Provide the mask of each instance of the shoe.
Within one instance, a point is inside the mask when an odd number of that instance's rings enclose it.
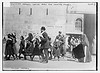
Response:
[[[48,61],[45,62],[48,63]]]
[[[33,58],[31,58],[31,61],[33,61]]]
[[[41,63],[48,63],[48,61],[44,61]]]
[[[18,58],[21,59],[21,57]]]
[[[24,60],[26,60],[26,57],[24,57]]]
[[[53,59],[51,58],[53,57],[49,57],[49,60]]]

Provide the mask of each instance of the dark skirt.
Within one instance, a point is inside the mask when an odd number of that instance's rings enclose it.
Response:
[[[36,46],[33,51],[33,55],[40,55],[41,53],[41,51],[38,46]]]
[[[26,53],[23,55],[27,55],[28,56],[33,54],[34,47],[32,43],[28,43],[26,47],[24,52]]]
[[[13,44],[14,54],[17,54],[17,49],[15,44]]]
[[[14,51],[12,41],[8,40],[6,44],[5,51],[5,55],[13,55],[14,53]]]
[[[76,47],[72,49],[74,50],[72,51],[75,58],[80,59],[85,57],[83,46],[84,45],[80,44]]]
[[[23,53],[23,49],[21,47],[19,50],[20,55],[21,54]]]

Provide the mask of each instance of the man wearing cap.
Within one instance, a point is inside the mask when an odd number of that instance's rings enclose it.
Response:
[[[43,49],[44,53],[44,55],[42,52],[42,58],[43,58],[42,62],[48,63],[48,50],[50,47],[49,43],[49,39],[48,35],[45,30],[46,30],[45,27],[41,27],[41,34],[43,35],[40,36],[41,42],[41,49]]]

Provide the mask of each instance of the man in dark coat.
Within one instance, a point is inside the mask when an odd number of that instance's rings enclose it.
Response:
[[[45,32],[46,29],[45,29],[45,27],[41,27],[41,33],[42,35],[40,36],[40,39],[41,39],[41,49],[43,49],[44,52],[44,54],[42,53],[42,57],[44,62],[48,63],[48,50],[50,48],[50,45],[49,45],[49,37],[48,37],[48,34]],[[45,55],[45,56],[44,56]]]

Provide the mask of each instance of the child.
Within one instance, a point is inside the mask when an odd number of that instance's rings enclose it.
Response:
[[[52,48],[53,50],[52,46],[53,47],[51,43],[52,43],[51,40],[50,36],[49,38],[49,42],[50,48],[48,49],[48,53],[50,56],[49,55],[49,60],[53,59],[52,58]]]
[[[60,54],[60,47],[59,49],[60,43],[58,39],[57,39],[54,41],[53,48],[54,46],[53,50],[54,60],[56,56],[57,58],[58,56],[58,60],[59,62]]]
[[[20,44],[19,55],[19,60],[21,58],[20,55],[24,53],[25,45],[25,41],[23,36],[21,36],[20,40],[21,40]]]

